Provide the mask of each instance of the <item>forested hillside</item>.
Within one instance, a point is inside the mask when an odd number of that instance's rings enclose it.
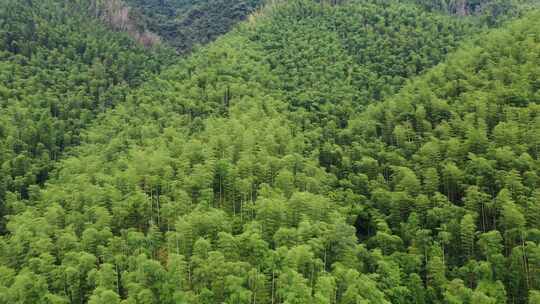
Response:
[[[363,211],[360,235],[373,248],[381,247],[389,237],[399,236],[399,241],[385,250],[392,252],[405,248],[414,249],[423,256],[429,292],[443,296],[450,303],[477,302],[482,297],[465,289],[474,287],[490,296],[499,293],[493,303],[503,303],[505,293],[510,303],[525,303],[529,292],[529,303],[537,303],[539,286],[540,270],[540,206],[538,149],[540,128],[539,107],[540,15],[535,13],[503,29],[474,41],[451,56],[446,63],[437,67],[405,87],[400,93],[384,102],[370,107],[351,121],[349,127],[341,134],[345,147],[338,172],[349,174],[345,180],[363,180],[359,187],[353,183],[345,186],[366,198],[367,208]]]
[[[52,168],[52,158],[42,180],[27,180],[25,191],[7,187],[7,231],[0,240],[0,303],[104,303],[353,304],[357,303],[540,304],[540,106],[540,11],[523,12],[519,2],[501,16],[464,14],[428,7],[422,1],[365,0],[335,1],[292,0],[272,2],[215,42],[170,65],[170,57],[132,45],[127,37],[102,30],[103,50],[133,59],[101,74],[106,85],[97,96],[87,82],[63,83],[79,73],[67,74],[51,84],[31,73],[3,82],[2,117],[12,129],[0,129],[3,140],[33,129],[36,135],[27,139],[28,151],[49,131],[58,132],[59,127],[44,128],[29,117],[20,125],[19,113],[39,111],[59,125],[75,118],[73,149]],[[52,73],[70,66],[53,60],[70,54],[69,47],[45,47],[51,39],[35,39],[55,32],[70,20],[77,20],[68,7],[51,0],[30,19],[49,20],[43,33],[13,41],[41,43],[29,50],[57,52],[47,57],[59,65],[29,65],[36,56],[2,45],[5,65]],[[47,93],[57,97],[52,104],[73,107],[74,116],[57,116],[40,102]],[[105,66],[103,56],[85,64],[86,57],[73,50],[75,71]],[[19,147],[2,143],[3,168],[16,161]],[[95,31],[76,23],[59,37],[69,37],[80,31],[90,40]],[[91,104],[82,116],[70,97],[76,91]],[[133,64],[138,72],[109,80],[119,70]],[[24,94],[29,78],[40,88],[31,99]],[[24,25],[0,32],[7,37],[17,31],[28,33]],[[19,13],[30,9],[14,1]],[[496,28],[503,20],[525,16]],[[188,2],[178,1],[177,11],[182,9]],[[32,186],[47,179],[43,187]],[[160,1],[164,8],[172,2]]]
[[[229,31],[234,25],[243,20],[260,5],[263,3],[263,0],[125,0],[138,15],[140,22],[146,26],[149,30],[160,35],[166,41],[180,52],[183,53],[191,51],[197,45],[202,45],[210,42],[214,40],[219,36]]]
[[[122,101],[130,89],[143,83],[150,74],[158,73],[167,57],[165,52],[144,50],[125,35],[110,32],[96,20],[88,16],[90,2],[75,3],[49,0],[33,2],[7,0],[0,2],[0,202],[0,214],[4,215],[6,200],[25,199],[37,190],[33,186],[43,184],[54,163],[66,148],[80,143],[79,131],[94,120],[96,115]],[[12,192],[6,198],[6,191]]]
[[[526,0],[407,0],[418,4],[428,10],[444,12],[461,16],[465,16],[474,15],[479,16],[490,24],[493,24],[499,22],[501,18],[503,19],[511,18],[519,15],[523,8],[529,6],[534,7],[536,1]]]

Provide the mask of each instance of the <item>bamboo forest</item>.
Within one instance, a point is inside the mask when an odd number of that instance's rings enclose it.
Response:
[[[540,304],[540,0],[0,0],[0,304]]]

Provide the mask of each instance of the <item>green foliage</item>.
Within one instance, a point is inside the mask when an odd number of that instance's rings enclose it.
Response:
[[[27,199],[36,193],[35,185],[43,185],[55,162],[65,150],[81,142],[80,132],[99,114],[125,99],[130,88],[136,87],[146,80],[150,74],[158,73],[166,57],[164,52],[144,50],[124,35],[110,32],[96,20],[86,15],[88,2],[37,1],[33,2],[8,0],[0,3],[0,109],[0,214],[9,209],[18,209],[16,205],[10,205],[13,197]]]
[[[476,272],[474,265],[477,259],[486,259],[495,277],[489,276],[490,280],[501,280],[505,285],[507,295],[520,303],[527,303],[527,291],[537,288],[531,277],[530,259],[521,260],[536,243],[527,243],[527,237],[531,231],[527,226],[538,227],[538,221],[527,222],[528,202],[535,200],[538,181],[526,182],[527,176],[539,174],[537,144],[534,139],[538,120],[538,87],[535,80],[539,72],[537,66],[539,50],[538,13],[534,13],[504,28],[478,39],[451,55],[448,60],[406,86],[398,94],[379,104],[370,105],[368,109],[351,121],[349,130],[343,132],[352,138],[348,148],[343,148],[343,154],[349,156],[348,164],[359,162],[367,156],[375,158],[381,168],[389,167],[394,173],[387,175],[381,170],[387,184],[375,185],[370,199],[377,201],[379,193],[390,185],[392,193],[386,193],[387,197],[413,189],[430,197],[432,202],[425,218],[419,222],[415,216],[414,224],[434,231],[446,231],[448,237],[432,240],[433,245],[442,247],[445,260],[443,265],[426,257],[433,272],[441,274],[443,268],[454,269],[459,268],[457,278],[466,282],[465,286],[476,286],[480,280],[469,277]],[[463,288],[457,280],[446,286],[441,275],[433,275],[435,293],[452,303],[482,301],[488,303],[499,303],[501,295],[489,301],[490,292],[457,291]],[[416,183],[402,187],[403,167],[426,179],[419,191]],[[391,207],[374,204],[373,208],[388,218],[395,216]],[[339,171],[352,171],[349,178],[358,172],[354,166],[345,167]],[[395,153],[401,167],[397,168],[388,153]],[[393,226],[397,235],[407,236],[401,227]],[[411,219],[411,211],[405,210],[405,217]],[[429,179],[438,179],[434,187]],[[507,273],[505,266],[514,269]],[[359,154],[356,147],[363,147]],[[365,129],[372,125],[374,130]]]
[[[205,0],[201,1],[189,0],[124,0],[133,8],[135,17],[143,19],[138,21],[151,31],[157,34],[182,53],[188,52],[198,45],[208,43],[214,40],[219,36],[229,31],[234,25],[243,20],[259,6],[264,1],[260,0]]]
[[[88,16],[75,14],[69,5],[46,0],[41,6],[8,2],[24,12],[35,6],[57,23],[46,22],[45,34],[72,24],[60,36],[68,41],[52,48],[45,39],[38,47],[24,25],[12,22],[14,30],[0,32],[6,40],[19,30],[21,36],[2,46],[7,72],[28,69],[54,74],[72,65],[85,79],[78,88],[61,76],[54,82],[3,73],[7,110],[0,119],[17,122],[22,112],[25,124],[32,125],[34,112],[49,113],[49,108],[31,103],[50,93],[57,107],[75,91],[92,105],[86,107],[65,103],[72,110],[86,110],[83,122],[72,128],[79,144],[57,162],[44,187],[29,179],[24,189],[9,189],[5,196],[10,209],[5,234],[0,240],[0,303],[247,303],[332,304],[367,303],[536,303],[540,289],[539,164],[539,100],[540,16],[537,12],[488,33],[481,32],[487,21],[428,12],[413,4],[387,0],[323,1],[298,0],[273,3],[224,37],[163,69],[162,58],[132,44],[126,36],[80,26],[83,19],[95,22]],[[190,9],[191,1],[146,1],[145,9],[167,17]],[[100,53],[138,58],[131,63],[140,71],[126,78],[109,78],[127,65],[105,65]],[[14,146],[1,144],[5,167],[23,176],[30,171]],[[100,47],[88,61],[70,45],[79,33]],[[51,128],[38,125],[24,144],[37,145]],[[13,137],[31,128],[1,124],[0,134]],[[44,52],[55,65],[26,65],[39,57],[26,52]],[[29,78],[39,90],[28,98],[22,83]],[[94,80],[104,84],[98,95],[90,88]],[[69,63],[53,60],[73,53]],[[86,75],[84,70],[98,67],[99,72]],[[66,121],[50,114],[57,124]],[[78,121],[82,116],[63,116]],[[37,18],[37,11],[25,18]]]
[[[433,0],[408,0],[418,4],[428,10],[444,12],[461,16],[476,16],[476,17],[489,25],[495,25],[508,20],[510,18],[519,16],[528,9],[539,3],[535,0]]]
[[[355,0],[336,6],[308,1],[294,1],[275,5],[263,10],[263,15],[247,25],[249,38],[263,46],[267,54],[265,58],[275,74],[279,75],[280,85],[293,109],[303,108],[308,111],[297,111],[295,120],[304,120],[303,124],[313,123],[305,127],[316,128],[321,125],[328,129],[322,134],[329,138],[336,138],[335,129],[346,125],[350,114],[363,108],[366,104],[393,94],[403,85],[406,79],[417,74],[439,62],[454,48],[463,37],[473,31],[473,23],[440,15],[427,13],[415,6],[402,4],[392,1],[384,5],[376,1],[361,1]],[[321,157],[322,164],[334,165],[331,154],[335,153],[330,146]]]

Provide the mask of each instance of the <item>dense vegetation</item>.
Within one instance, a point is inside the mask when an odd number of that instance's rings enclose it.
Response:
[[[504,303],[504,290],[510,303],[525,303],[528,291],[540,289],[540,207],[538,147],[540,86],[538,82],[540,53],[540,14],[536,13],[469,45],[451,56],[447,63],[437,67],[383,103],[371,106],[363,113],[351,121],[348,129],[341,133],[341,139],[348,144],[339,163],[341,173],[347,172],[346,181],[357,181],[343,187],[365,197],[366,207],[360,218],[368,219],[367,223],[361,223],[361,238],[366,238],[369,246],[384,248],[383,242],[398,235],[401,240],[387,248],[389,253],[406,248],[417,250],[427,262],[417,270],[426,271],[429,293],[442,295],[451,303],[477,302],[479,296],[463,287],[480,289],[488,296],[495,291],[500,293],[492,303]],[[537,303],[538,298],[531,297],[530,303]]]
[[[537,2],[533,0],[407,0],[417,4],[428,10],[444,12],[461,16],[474,15],[479,17],[489,24],[492,25],[513,17],[520,15],[521,13],[529,8],[534,8]]]
[[[33,185],[38,185],[44,182],[54,163],[66,148],[80,143],[79,131],[92,121],[95,116],[123,100],[130,89],[143,83],[149,74],[159,72],[162,63],[166,56],[156,55],[139,47],[126,36],[110,32],[98,22],[87,16],[85,2],[77,3],[54,1],[23,2],[9,0],[0,3],[0,199],[0,214],[3,214],[6,191],[13,192],[13,198],[28,198],[31,194]]]
[[[78,128],[80,145],[58,163],[44,188],[35,187],[25,195],[8,195],[7,235],[0,239],[0,303],[221,303],[354,304],[418,303],[540,304],[540,116],[540,11],[486,33],[482,32],[489,19],[455,17],[398,1],[367,0],[318,2],[297,0],[271,4],[230,33],[150,78],[140,73],[135,83],[124,85],[120,97],[111,99],[114,106]]]
[[[140,22],[151,31],[157,34],[180,52],[187,52],[193,49],[196,45],[205,44],[214,40],[219,36],[229,31],[234,25],[243,20],[263,2],[262,0],[161,0],[124,0],[134,9],[134,14],[141,19]]]

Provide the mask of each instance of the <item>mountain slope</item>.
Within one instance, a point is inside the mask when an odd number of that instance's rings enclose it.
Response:
[[[508,19],[519,15],[526,11],[528,7],[534,7],[538,2],[535,0],[448,0],[410,0],[413,2],[423,7],[428,10],[435,11],[440,11],[461,16],[470,16],[468,15],[478,16],[490,25],[496,24]]]
[[[414,246],[421,234],[432,239],[431,253],[426,258],[443,260],[450,271],[431,286],[434,293],[446,291],[445,298],[467,298],[466,294],[454,295],[456,285],[482,284],[482,280],[498,280],[504,283],[509,300],[525,304],[528,291],[539,288],[540,261],[539,232],[540,225],[538,193],[540,167],[538,147],[540,87],[538,82],[540,54],[539,14],[536,13],[488,36],[475,41],[449,58],[448,63],[439,66],[404,88],[400,93],[381,104],[370,106],[365,113],[354,119],[343,135],[351,141],[342,160],[347,162],[341,170],[349,173],[348,180],[354,180],[361,176],[371,179],[379,177],[383,184],[371,183],[362,191],[370,205],[363,218],[371,218],[366,225],[375,229],[363,237],[376,238],[381,219],[393,227],[391,231],[404,240],[410,239],[409,246]],[[401,226],[391,224],[401,222]]]
[[[428,13],[415,6],[391,1],[350,1],[338,6],[320,5],[311,1],[295,1],[276,5],[279,9],[269,8],[263,17],[257,19],[247,34],[254,41],[262,45],[267,55],[265,59],[271,66],[275,74],[279,75],[281,88],[290,95],[289,100],[293,108],[306,108],[312,114],[320,113],[330,120],[334,114],[358,111],[366,104],[392,94],[401,87],[407,78],[414,76],[444,59],[447,53],[455,48],[462,39],[475,31],[475,24],[468,20]]]
[[[150,1],[142,0],[126,0],[126,3],[139,12],[143,22],[149,30],[158,34],[167,41],[181,53],[185,53],[191,50],[197,45],[209,43],[214,40],[219,36],[228,32],[234,25],[243,20],[260,5],[262,4],[263,0],[206,0],[202,1],[184,0],[171,0],[167,1],[157,0]]]
[[[138,86],[151,74],[159,71],[164,58],[138,46],[125,35],[108,31],[100,22],[86,15],[88,2],[66,3],[59,1],[41,1],[37,2],[3,1],[0,5],[0,79],[0,148],[0,215],[3,211],[7,192],[10,200],[29,197],[37,185],[43,184],[54,163],[61,155],[64,150],[80,142],[79,133],[99,113],[113,106],[124,98],[130,88]]]
[[[338,6],[299,0],[268,7],[238,28],[135,88],[115,108],[100,115],[82,134],[82,144],[60,163],[45,188],[25,199],[9,201],[16,213],[9,217],[8,234],[0,240],[0,303],[382,303],[534,303],[538,297],[539,246],[538,165],[538,69],[540,32],[538,12],[474,40],[454,53],[461,41],[477,31],[475,22],[426,12],[413,5],[387,1],[354,1]]]

